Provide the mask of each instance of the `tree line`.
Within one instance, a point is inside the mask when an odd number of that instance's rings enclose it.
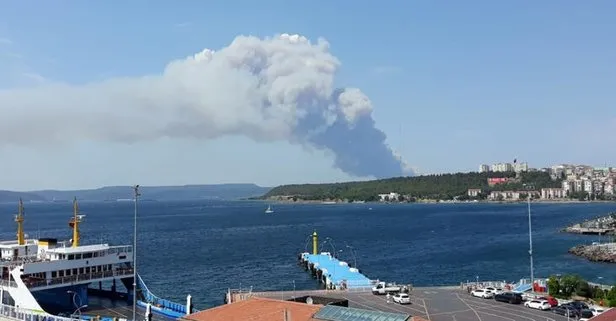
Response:
[[[592,299],[597,302],[603,301],[605,306],[616,307],[616,287],[612,287],[608,290],[605,290],[597,286],[593,286],[579,276],[575,275],[566,275],[562,276],[551,276],[548,280],[547,284],[548,288],[548,293],[555,298],[566,299],[576,296]]]
[[[536,190],[548,187],[561,187],[561,179],[553,180],[547,172],[528,172],[522,173],[518,176],[513,172],[487,172],[481,173],[471,172],[469,173],[455,173],[393,178],[356,182],[284,185],[273,188],[262,198],[287,197],[297,200],[327,200],[368,201],[375,201],[379,199],[378,195],[393,192],[403,195],[404,200],[411,201],[418,199],[433,199],[446,200],[467,198],[467,189],[476,188],[481,189],[482,193],[479,197],[485,198],[490,191],[497,190],[520,190],[529,186]],[[488,186],[488,178],[516,178],[512,183],[500,184],[493,186]]]

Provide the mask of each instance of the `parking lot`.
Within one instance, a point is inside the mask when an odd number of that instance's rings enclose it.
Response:
[[[567,321],[566,317],[558,315],[550,311],[541,311],[525,307],[521,304],[510,304],[496,301],[492,299],[484,299],[473,297],[466,291],[462,291],[459,287],[430,287],[428,288],[414,288],[411,294],[411,305],[402,305],[394,303],[392,298],[388,304],[386,296],[382,295],[374,295],[370,292],[324,291],[312,291],[258,292],[253,294],[259,296],[285,300],[294,297],[308,296],[312,295],[349,300],[349,307],[371,310],[400,313],[421,317],[431,321]]]
[[[408,305],[399,305],[392,302],[388,303],[386,297],[374,295],[368,292],[360,293],[348,293],[344,296],[349,302],[350,307],[410,314],[414,316],[419,316],[432,321],[506,321],[556,321],[567,320],[567,318],[556,314],[550,311],[541,311],[524,307],[523,304],[518,305],[499,302],[489,299],[483,299],[470,296],[467,292],[456,289],[430,288],[415,288],[411,296],[412,303]]]

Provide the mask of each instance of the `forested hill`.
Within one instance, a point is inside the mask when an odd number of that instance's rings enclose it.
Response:
[[[274,188],[264,195],[263,198],[291,197],[301,200],[332,200],[337,199],[353,201],[371,201],[376,200],[379,194],[394,192],[414,198],[429,199],[452,199],[457,196],[467,195],[468,188],[480,188],[485,193],[492,190],[511,190],[522,189],[524,184],[531,184],[536,189],[561,186],[561,180],[552,180],[549,174],[544,172],[533,172],[521,173],[519,179],[512,183],[488,186],[488,178],[505,177],[515,178],[516,174],[512,172],[498,173],[479,173],[474,172],[470,173],[443,174],[409,177],[402,177],[367,181],[323,184],[282,185]]]

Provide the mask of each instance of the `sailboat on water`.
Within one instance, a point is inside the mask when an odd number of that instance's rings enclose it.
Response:
[[[274,213],[274,212],[270,205],[268,205],[267,209],[265,211],[266,214]]]

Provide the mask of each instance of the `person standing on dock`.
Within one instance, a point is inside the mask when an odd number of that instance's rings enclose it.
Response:
[[[387,293],[386,296],[386,303],[389,304],[390,302],[390,297],[391,299],[390,293]]]

